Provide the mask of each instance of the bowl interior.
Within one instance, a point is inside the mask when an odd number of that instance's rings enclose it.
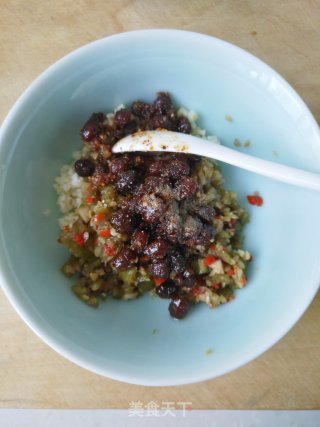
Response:
[[[128,302],[109,300],[95,311],[77,300],[70,291],[70,280],[64,278],[59,270],[68,253],[56,241],[58,233],[56,197],[52,186],[61,166],[71,161],[71,153],[80,147],[79,130],[92,111],[108,111],[120,104],[140,99],[151,100],[157,90],[170,91],[176,104],[198,112],[201,126],[232,148],[234,139],[251,141],[250,148],[240,148],[248,153],[315,172],[320,172],[320,140],[318,128],[308,110],[291,88],[273,71],[260,61],[239,49],[219,40],[187,32],[154,30],[122,34],[99,41],[80,49],[53,66],[32,85],[13,108],[2,128],[0,178],[1,194],[1,244],[0,251],[2,282],[4,290],[22,317],[48,344],[73,361],[100,374],[133,383],[156,385],[181,384],[214,377],[231,370],[254,358],[274,343],[290,328],[303,312],[316,292],[320,273],[317,250],[320,237],[320,228],[316,227],[320,205],[320,194],[280,183],[225,165],[221,165],[227,187],[238,192],[240,203],[250,211],[251,221],[245,230],[245,245],[254,257],[248,273],[248,285],[238,293],[234,301],[215,310],[198,305],[184,321],[175,321],[168,316],[168,301],[147,296]],[[248,206],[245,196],[257,190],[265,200],[262,208]],[[233,123],[226,120],[225,115],[233,116]],[[46,210],[52,211],[49,216],[43,215]],[[214,350],[209,356],[206,351],[210,348]]]

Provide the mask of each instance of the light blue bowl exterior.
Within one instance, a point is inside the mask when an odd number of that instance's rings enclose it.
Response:
[[[77,364],[102,375],[127,382],[148,385],[177,385],[212,378],[230,371],[253,359],[269,348],[289,330],[308,306],[317,291],[320,275],[319,249],[320,235],[319,219],[320,195],[315,192],[294,187],[224,165],[222,169],[226,179],[226,187],[238,192],[239,200],[250,212],[251,220],[245,231],[245,244],[254,257],[248,276],[248,284],[231,303],[214,310],[199,305],[184,321],[176,321],[168,316],[168,301],[146,296],[136,301],[122,302],[109,300],[96,310],[87,307],[70,292],[70,282],[58,270],[68,254],[56,241],[58,233],[56,197],[52,186],[62,164],[70,161],[72,151],[80,147],[79,130],[92,111],[109,111],[119,104],[139,99],[151,100],[157,90],[170,91],[176,103],[199,112],[201,125],[232,148],[234,139],[251,140],[252,146],[244,151],[260,157],[320,173],[320,139],[318,127],[306,106],[288,84],[272,69],[251,55],[232,45],[205,35],[173,30],[147,30],[115,35],[83,47],[54,64],[31,85],[14,106],[2,126],[0,150],[0,240],[1,284],[7,296],[20,315],[41,338],[57,351]],[[265,200],[262,208],[250,207],[244,196],[258,190]],[[232,124],[225,119],[226,113],[234,118]],[[41,213],[51,209],[52,215],[47,217]],[[205,354],[208,348],[215,350],[210,356]]]

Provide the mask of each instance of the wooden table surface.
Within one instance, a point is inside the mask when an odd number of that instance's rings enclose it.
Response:
[[[255,54],[278,70],[303,97],[318,121],[320,120],[320,0],[225,1],[195,0],[113,0],[0,0],[0,124],[15,100],[37,75],[58,59],[83,44],[114,33],[141,28],[177,28],[201,32],[227,40]],[[33,408],[128,408],[131,401],[140,401],[145,405],[152,401],[160,404],[165,401],[178,402],[192,402],[193,409],[314,408],[320,409],[320,296],[318,295],[297,325],[275,346],[256,360],[234,372],[213,380],[187,386],[154,388],[130,385],[99,377],[65,360],[48,347],[23,324],[0,290],[0,407]]]

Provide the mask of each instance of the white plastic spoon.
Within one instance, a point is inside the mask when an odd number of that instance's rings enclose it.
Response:
[[[188,153],[203,156],[224,162],[258,174],[262,175],[284,182],[298,186],[315,190],[320,192],[320,174],[313,173],[294,168],[258,158],[245,154],[208,140],[186,134],[162,130],[155,131],[142,131],[128,136],[118,141],[113,147],[112,151],[116,153],[133,152],[137,151],[144,152],[165,152]]]

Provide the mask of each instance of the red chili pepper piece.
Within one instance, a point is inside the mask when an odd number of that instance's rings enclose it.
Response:
[[[95,220],[96,222],[100,222],[102,221],[104,217],[103,213],[99,212],[95,215]]]
[[[91,196],[87,196],[86,199],[86,203],[88,204],[92,204],[94,200],[95,199]]]
[[[73,238],[74,242],[78,245],[80,246],[84,246],[86,241],[85,242],[84,233],[78,233],[73,236]]]
[[[153,279],[156,285],[157,286],[158,286],[165,282],[167,279],[163,278],[159,278],[155,277]]]
[[[216,258],[214,256],[210,255],[206,257],[203,262],[205,262],[203,263],[207,266],[214,263],[216,260]]]
[[[257,206],[261,206],[263,205],[263,201],[262,197],[256,194],[252,195],[248,195],[247,197],[247,201],[252,205]]]
[[[104,248],[105,254],[108,256],[112,256],[114,252],[113,248],[110,246],[106,244],[105,243]]]
[[[109,228],[105,229],[104,229],[99,232],[99,235],[102,237],[107,238],[111,236],[111,232]]]

